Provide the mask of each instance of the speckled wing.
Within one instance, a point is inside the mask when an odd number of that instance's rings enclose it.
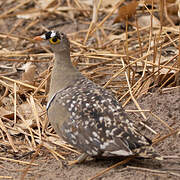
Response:
[[[145,136],[141,135],[133,125],[133,124],[128,118],[118,101],[112,95],[109,91],[98,86],[86,78],[83,77],[79,79],[72,85],[56,93],[51,100],[48,105],[48,116],[50,121],[58,134],[66,141],[75,147],[91,156],[128,156],[133,154],[133,150],[141,147],[142,146],[150,145],[151,142]],[[54,115],[56,112],[56,116]]]

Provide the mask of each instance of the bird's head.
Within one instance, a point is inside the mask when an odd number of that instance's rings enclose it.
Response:
[[[40,36],[37,36],[33,39],[36,41],[41,41],[46,40],[47,43],[46,44],[50,46],[55,53],[58,52],[63,51],[67,51],[65,50],[69,49],[70,45],[69,41],[67,37],[64,33],[55,31],[49,31]]]

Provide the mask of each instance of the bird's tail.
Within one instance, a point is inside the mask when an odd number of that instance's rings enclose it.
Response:
[[[159,160],[163,160],[163,157],[158,154],[154,149],[152,146],[144,146],[140,148],[138,148],[133,150],[133,152],[139,156],[140,157],[147,158],[151,158]]]

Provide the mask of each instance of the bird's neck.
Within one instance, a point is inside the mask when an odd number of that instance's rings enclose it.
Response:
[[[60,53],[55,53],[55,57],[54,68],[53,66],[51,77],[50,90],[49,94],[48,99],[51,99],[54,94],[58,91],[62,89],[67,87],[68,86],[74,81],[76,77],[80,75],[79,71],[76,70],[73,66],[70,59],[70,52],[68,51],[63,51]]]

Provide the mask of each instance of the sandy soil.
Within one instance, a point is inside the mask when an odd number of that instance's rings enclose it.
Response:
[[[125,180],[129,179],[138,180],[142,180],[147,179],[151,180],[168,179],[180,179],[180,136],[176,135],[168,138],[155,146],[155,149],[163,156],[167,157],[161,162],[154,160],[135,159],[126,164],[113,169],[96,179],[107,180],[117,180],[121,179]],[[68,166],[66,162],[61,160],[56,160],[53,156],[42,151],[38,157],[36,157],[34,163],[38,163],[38,166],[31,166],[28,170],[26,175],[24,179],[55,180],[85,180],[90,178],[94,176],[101,171],[120,161],[119,159],[113,160],[94,160],[90,159],[82,164],[78,165]],[[149,109],[163,120],[169,125],[174,128],[180,127],[180,89],[176,89],[165,92],[157,93],[150,93],[137,101],[143,109]],[[26,167],[15,163],[3,161],[0,164],[1,170],[0,175],[4,176],[5,175],[13,177],[13,179],[20,179],[25,171]],[[164,128],[168,130],[162,123],[150,116],[150,112],[146,114],[148,120],[148,124],[151,123],[151,126],[156,132],[161,133],[161,129],[164,133]],[[141,126],[139,126],[144,132],[148,137],[153,137],[151,133],[147,130]],[[141,118],[136,115],[129,113],[130,117],[137,120]],[[126,106],[126,109],[136,109],[134,105],[130,104],[131,105]],[[23,160],[30,161],[32,157],[26,157],[26,159],[20,159]],[[72,158],[72,153],[68,159],[74,159],[76,155]],[[135,170],[131,168],[136,167]]]

